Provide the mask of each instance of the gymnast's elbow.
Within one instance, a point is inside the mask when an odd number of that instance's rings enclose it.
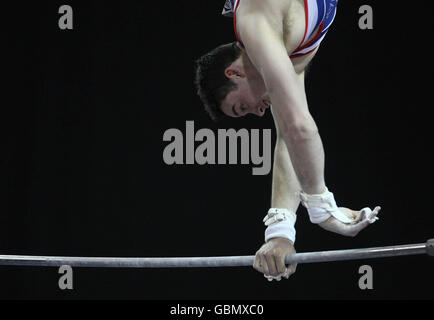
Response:
[[[297,141],[310,140],[316,137],[319,133],[318,128],[314,120],[310,117],[301,117],[290,121],[284,125],[284,128],[281,128],[281,135],[286,136],[292,140]]]

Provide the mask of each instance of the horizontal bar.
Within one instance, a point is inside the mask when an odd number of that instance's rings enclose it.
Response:
[[[254,256],[201,257],[185,258],[112,258],[90,257],[63,257],[0,255],[0,265],[7,266],[40,266],[59,267],[65,265],[73,267],[93,267],[116,268],[177,268],[220,267],[231,267],[252,266],[254,261]],[[287,264],[298,263],[311,263],[378,258],[383,258],[387,257],[426,254],[433,255],[434,238],[425,243],[382,247],[359,249],[342,250],[299,253],[288,255],[285,260]]]

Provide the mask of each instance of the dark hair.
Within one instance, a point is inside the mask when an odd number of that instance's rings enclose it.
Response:
[[[197,59],[195,67],[195,84],[197,92],[204,106],[206,111],[214,121],[218,121],[226,115],[221,111],[220,106],[222,102],[230,91],[236,90],[237,86],[234,82],[225,76],[224,72],[227,67],[241,55],[241,49],[237,46],[237,42],[221,45],[210,52]]]

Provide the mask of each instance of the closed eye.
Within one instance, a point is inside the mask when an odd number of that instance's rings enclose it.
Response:
[[[241,116],[236,112],[235,107],[235,105],[232,106],[232,111],[235,116],[237,117]]]

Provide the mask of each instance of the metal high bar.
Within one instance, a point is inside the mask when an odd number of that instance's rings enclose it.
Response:
[[[208,257],[148,258],[132,258],[114,257],[110,258],[96,257],[71,257],[37,256],[0,255],[0,266],[20,266],[59,267],[65,265],[73,267],[120,268],[203,268],[226,267],[240,267],[253,266],[255,256],[232,256]],[[425,243],[402,245],[355,249],[297,253],[288,255],[285,260],[286,264],[301,263],[312,263],[379,258],[427,254],[434,257],[434,239],[430,239]]]

